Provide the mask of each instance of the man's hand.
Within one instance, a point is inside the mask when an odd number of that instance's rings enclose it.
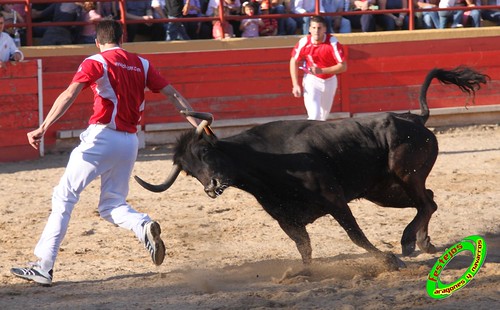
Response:
[[[17,52],[16,52],[12,55],[12,59],[17,62],[21,60],[22,58],[22,57],[21,53]]]
[[[296,97],[301,97],[302,95],[302,91],[300,86],[298,85],[294,86],[293,85],[292,92],[293,96]]]
[[[38,150],[41,142],[41,140],[44,134],[44,132],[41,128],[37,128],[37,129],[27,133],[28,140],[30,145],[36,149]]]

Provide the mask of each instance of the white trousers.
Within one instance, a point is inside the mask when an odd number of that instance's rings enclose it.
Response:
[[[143,223],[151,220],[148,215],[135,211],[126,201],[129,189],[129,181],[138,151],[138,139],[136,134],[117,131],[106,128],[102,125],[90,125],[88,129],[80,135],[81,143],[72,151],[64,174],[59,183],[54,189],[52,199],[52,211],[38,243],[35,248],[34,253],[39,259],[42,269],[47,271],[53,269],[60,245],[66,233],[73,208],[78,201],[81,192],[97,177],[101,176],[101,189],[98,210],[102,218],[121,227],[132,230],[140,241],[144,243],[143,228]]]
[[[324,121],[328,118],[333,102],[337,87],[337,79],[336,75],[328,79],[322,79],[312,74],[305,74],[303,80],[303,92],[305,108],[306,108],[308,116],[308,120],[317,120]]]

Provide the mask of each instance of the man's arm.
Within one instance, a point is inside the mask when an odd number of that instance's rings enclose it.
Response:
[[[178,110],[179,111],[185,110],[190,111],[194,111],[193,109],[185,98],[171,85],[167,85],[162,89],[161,90],[162,93],[169,98],[170,102],[172,102]],[[186,117],[189,123],[191,123],[196,128],[199,122],[198,120],[192,117],[188,116],[189,117]]]
[[[296,61],[294,57],[291,57],[290,62],[290,74],[292,82],[292,93],[295,97],[299,97],[303,94],[302,93],[301,87],[299,83],[298,62]]]
[[[345,72],[347,69],[347,62],[345,61],[341,63],[338,63],[330,67],[321,68],[317,67],[312,67],[310,72],[316,75],[317,74],[339,74]]]
[[[48,114],[43,122],[40,127],[28,133],[27,135],[29,143],[36,149],[38,149],[42,138],[45,133],[49,127],[57,121],[69,108],[73,103],[85,85],[84,83],[73,83],[68,86],[68,88],[61,93],[55,101]]]

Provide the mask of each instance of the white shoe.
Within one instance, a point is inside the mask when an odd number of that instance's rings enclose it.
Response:
[[[154,221],[150,221],[144,225],[144,244],[146,248],[150,253],[153,263],[158,266],[162,264],[165,256],[166,249],[163,241],[160,236],[161,232],[161,228],[159,224]]]
[[[47,271],[49,272],[43,270],[38,263],[29,263],[30,267],[24,268],[12,268],[11,271],[12,274],[23,279],[35,282],[46,286],[50,286],[52,282],[53,270]]]

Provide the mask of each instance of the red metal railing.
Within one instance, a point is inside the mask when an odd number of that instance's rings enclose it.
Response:
[[[255,16],[252,18],[275,18],[273,19],[288,17],[302,17],[318,15],[327,16],[336,16],[341,15],[343,16],[368,14],[377,15],[389,13],[406,13],[410,16],[414,16],[415,12],[442,11],[453,11],[460,10],[467,11],[479,9],[500,9],[500,6],[491,5],[489,6],[476,6],[472,7],[462,6],[447,8],[417,9],[412,6],[405,9],[377,10],[338,12],[333,12],[325,13],[319,12],[319,4],[321,0],[316,0],[316,11],[312,13],[296,14],[264,14]],[[26,44],[29,46],[33,45],[33,27],[68,26],[79,26],[91,24],[90,22],[79,21],[71,22],[32,22],[32,11],[31,4],[44,4],[53,3],[76,2],[71,0],[0,0],[0,4],[24,4],[26,17],[24,23],[6,24],[6,28],[13,27],[19,27],[26,28]],[[182,18],[181,22],[206,21],[220,20],[222,23],[226,20],[241,20],[250,17],[243,15],[224,15],[222,7],[219,7],[219,16],[215,17],[188,17]],[[126,24],[151,23],[164,23],[174,21],[179,22],[179,19],[157,19],[145,21],[143,20],[130,20],[126,19],[125,14],[121,13],[119,17],[124,29],[124,34],[126,39]],[[117,2],[121,12],[125,12],[125,5],[128,0],[92,0],[92,2]],[[415,30],[414,18],[409,18],[409,30]]]

